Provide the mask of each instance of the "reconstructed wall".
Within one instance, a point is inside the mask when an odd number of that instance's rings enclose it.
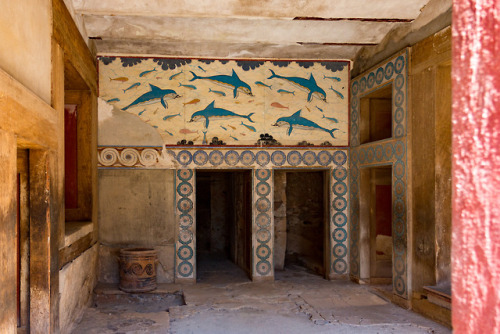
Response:
[[[35,0],[31,1],[4,1],[0,6],[0,38],[2,45],[0,52],[0,67],[47,103],[51,104],[51,35],[52,31],[51,18],[51,1],[45,0]]]
[[[100,224],[99,235],[100,248],[99,253],[99,282],[119,283],[119,273],[118,260],[120,248],[142,247],[155,248],[158,252],[159,264],[157,268],[157,280],[160,284],[173,282],[173,265],[175,228],[173,191],[174,187],[174,173],[169,170],[100,170],[99,175],[99,220]]]
[[[255,145],[261,134],[268,133],[284,145],[295,145],[305,139],[314,144],[319,145],[326,141],[335,146],[346,146],[348,142],[348,122],[347,105],[349,63],[345,61],[249,61],[146,58],[127,58],[101,57],[99,63],[100,96],[116,110],[120,110],[153,127],[167,145],[175,145],[181,138],[198,144],[207,144],[214,136],[230,145]],[[115,128],[108,128],[99,135],[103,137],[115,132],[123,132],[122,125]],[[138,130],[130,129],[130,137],[139,134]],[[116,141],[113,145],[124,144]]]
[[[60,329],[60,333],[71,333],[72,329],[82,316],[86,307],[90,307],[92,302],[92,293],[97,281],[97,268],[98,252],[99,246],[96,244],[86,251],[75,260],[61,269],[60,274],[59,286],[61,294],[59,311]]]
[[[498,21],[499,3],[493,0],[481,0],[471,1],[455,0],[454,5],[453,30],[453,179],[454,186],[453,201],[453,325],[455,333],[500,333],[500,297],[498,288],[500,284],[500,207],[498,193],[500,186],[500,164],[498,148],[500,147],[500,78],[497,70],[500,66],[498,37],[500,33]]]

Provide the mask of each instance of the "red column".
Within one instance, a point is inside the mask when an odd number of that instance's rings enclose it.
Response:
[[[453,178],[452,299],[454,333],[500,333],[500,0],[454,0],[453,8]]]

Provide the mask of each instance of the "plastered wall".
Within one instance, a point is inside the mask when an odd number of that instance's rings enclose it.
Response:
[[[0,39],[2,43],[0,50],[0,68],[6,72],[28,88],[47,103],[51,104],[51,35],[52,31],[51,20],[51,8],[52,2],[48,0],[33,0],[31,1],[1,1],[0,6]]]

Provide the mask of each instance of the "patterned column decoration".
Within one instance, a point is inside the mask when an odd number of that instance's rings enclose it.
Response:
[[[410,293],[408,285],[408,202],[407,148],[408,92],[408,51],[404,50],[356,78],[352,80],[351,85],[350,141],[351,147],[349,151],[350,167],[350,276],[360,278],[360,205],[360,182],[359,178],[360,168],[391,165],[393,169],[392,182],[393,218],[393,293],[407,300]],[[383,87],[392,83],[392,138],[364,144],[360,144],[360,99]]]
[[[195,281],[196,277],[195,270],[196,266],[195,255],[196,246],[195,233],[196,229],[194,201],[194,193],[195,178],[193,169],[180,169],[176,171],[176,207],[178,226],[178,234],[176,242],[176,248],[175,277],[176,281]]]
[[[274,277],[273,262],[274,227],[273,218],[273,195],[272,188],[273,184],[272,169],[255,169],[253,173],[253,184],[254,190],[253,194],[254,208],[253,212],[252,241],[252,249],[254,250],[252,266],[252,280],[258,280],[268,278],[272,279]]]
[[[348,219],[347,215],[348,209],[348,192],[347,177],[348,173],[346,168],[347,162],[347,154],[343,151],[337,151],[332,154],[332,159],[335,166],[331,171],[330,176],[331,193],[330,200],[331,211],[330,228],[330,245],[332,245],[331,262],[331,271],[330,278],[337,276],[343,276],[347,274],[349,270],[347,261],[348,251],[348,234],[347,227]]]
[[[401,296],[407,298],[407,211],[407,177],[406,168],[407,164],[406,153],[406,146],[404,141],[397,141],[394,146],[393,150],[396,160],[393,166],[392,176],[393,212],[393,276],[393,288],[396,293]]]

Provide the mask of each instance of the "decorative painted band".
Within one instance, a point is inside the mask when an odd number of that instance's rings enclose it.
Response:
[[[336,149],[314,148],[309,147],[299,148],[262,149],[234,148],[235,147],[219,148],[181,147],[177,148],[145,147],[104,147],[98,147],[98,168],[151,168],[168,169],[191,168],[270,168],[279,167],[302,168],[321,168],[347,165],[347,149]]]

